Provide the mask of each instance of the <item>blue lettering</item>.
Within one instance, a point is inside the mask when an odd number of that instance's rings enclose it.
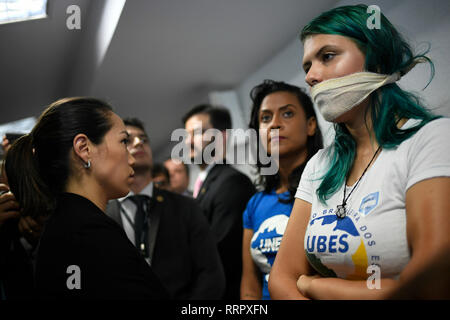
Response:
[[[314,236],[312,237],[312,241],[310,241],[310,236],[308,236],[307,239],[307,248],[308,252],[313,252],[314,250],[314,248],[316,236]]]
[[[317,247],[317,251],[320,252],[325,252],[326,250],[326,243],[327,237],[325,236],[319,236],[318,238]]]
[[[329,245],[329,252],[332,253],[336,253],[336,247],[335,249],[336,243],[337,235],[332,235],[330,236]]]
[[[306,243],[306,248],[308,252],[314,252],[315,249],[321,253],[328,251],[330,253],[335,253],[338,251],[341,253],[346,253],[349,249],[348,238],[348,234],[342,234],[338,239],[338,235],[332,235],[328,237],[323,235],[317,236],[307,236]],[[368,245],[371,246],[375,245],[375,241],[368,241]]]
[[[339,244],[343,246],[344,247],[339,247],[339,252],[343,253],[347,252],[349,248],[348,243],[343,240],[349,236],[347,234],[343,234],[339,239]]]

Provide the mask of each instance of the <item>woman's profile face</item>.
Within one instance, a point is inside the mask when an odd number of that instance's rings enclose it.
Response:
[[[127,195],[129,191],[129,187],[133,180],[134,171],[131,166],[136,162],[127,149],[128,138],[128,134],[122,119],[115,114],[111,113],[110,121],[112,122],[112,128],[106,133],[101,144],[95,146],[92,156],[92,172],[97,182],[102,188],[107,195],[109,199],[119,198]]]
[[[305,80],[311,88],[316,84],[329,79],[341,77],[354,73],[364,71],[365,59],[364,55],[357,46],[350,38],[339,35],[321,34],[315,34],[307,37],[304,42],[304,54],[302,64],[306,75]]]
[[[316,122],[314,118],[306,119],[306,115],[296,95],[285,91],[279,91],[267,95],[262,101],[258,116],[259,128],[264,130],[259,133],[262,144],[269,154],[272,154],[271,146],[271,142],[278,146],[279,157],[283,157],[289,154],[297,153],[302,150],[306,150],[306,142],[309,135],[314,135],[316,127]],[[277,133],[271,129],[279,129]]]

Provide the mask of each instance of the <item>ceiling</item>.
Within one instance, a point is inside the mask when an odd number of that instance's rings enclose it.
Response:
[[[249,76],[295,39],[301,26],[322,11],[331,8],[337,2],[333,0],[310,1],[288,0],[153,0],[149,1],[133,0],[126,1],[112,39],[101,63],[94,63],[93,43],[107,0],[49,0],[49,18],[20,23],[0,25],[0,38],[2,42],[0,53],[1,68],[0,77],[0,124],[39,114],[44,106],[59,98],[70,95],[91,95],[109,101],[120,116],[136,116],[145,121],[155,154],[168,143],[172,130],[181,126],[181,115],[196,104],[207,102],[209,91],[235,89]],[[81,8],[81,30],[68,30],[66,26],[67,6],[75,4]]]

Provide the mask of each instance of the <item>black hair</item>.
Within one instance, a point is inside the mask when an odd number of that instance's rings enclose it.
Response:
[[[193,116],[199,114],[205,114],[209,115],[210,121],[212,127],[221,131],[224,131],[228,129],[232,129],[232,123],[231,116],[229,110],[223,107],[210,105],[211,104],[202,104],[194,107],[183,116],[182,119],[183,123],[186,124],[187,120]]]
[[[144,132],[146,136],[148,136],[146,132],[145,127],[143,122],[137,118],[127,118],[123,119],[125,126],[132,126],[138,128]]]
[[[296,96],[305,113],[307,119],[316,116],[312,101],[302,88],[282,82],[270,80],[264,80],[262,83],[254,87],[250,93],[250,97],[253,102],[249,127],[259,132],[259,113],[262,102],[266,96],[275,92],[289,92]],[[314,136],[308,136],[306,144],[307,152],[307,157],[305,162],[294,169],[289,176],[289,189],[290,196],[288,200],[279,197],[279,202],[290,203],[294,201],[296,191],[305,166],[307,162],[319,149],[323,148],[323,142],[321,132],[317,125]],[[280,182],[280,177],[278,172],[273,175],[259,175],[257,184],[263,187],[264,192],[270,192],[279,186]],[[256,166],[259,174],[263,166],[258,157]],[[259,149],[259,134],[257,134],[258,144]]]
[[[170,185],[170,176],[169,172],[165,166],[161,163],[156,163],[153,165],[152,172],[152,176],[155,177],[158,175],[164,175],[167,179],[167,180]]]
[[[54,209],[58,194],[64,192],[70,175],[75,173],[71,171],[70,160],[70,151],[73,147],[73,140],[77,134],[84,133],[93,144],[101,144],[105,135],[112,127],[111,115],[113,109],[105,102],[92,98],[76,97],[61,99],[51,104],[41,115],[30,133],[21,137],[12,144],[6,155],[5,167],[10,189],[21,206],[23,215],[35,218],[48,216]]]

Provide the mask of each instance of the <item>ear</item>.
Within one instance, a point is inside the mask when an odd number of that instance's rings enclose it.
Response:
[[[315,134],[317,127],[317,121],[315,117],[313,116],[309,118],[308,117],[307,124],[307,135],[309,136],[313,136]]]
[[[73,147],[75,155],[83,162],[83,165],[87,163],[90,158],[91,154],[90,153],[90,141],[88,137],[84,134],[78,134],[74,137],[73,142]]]

